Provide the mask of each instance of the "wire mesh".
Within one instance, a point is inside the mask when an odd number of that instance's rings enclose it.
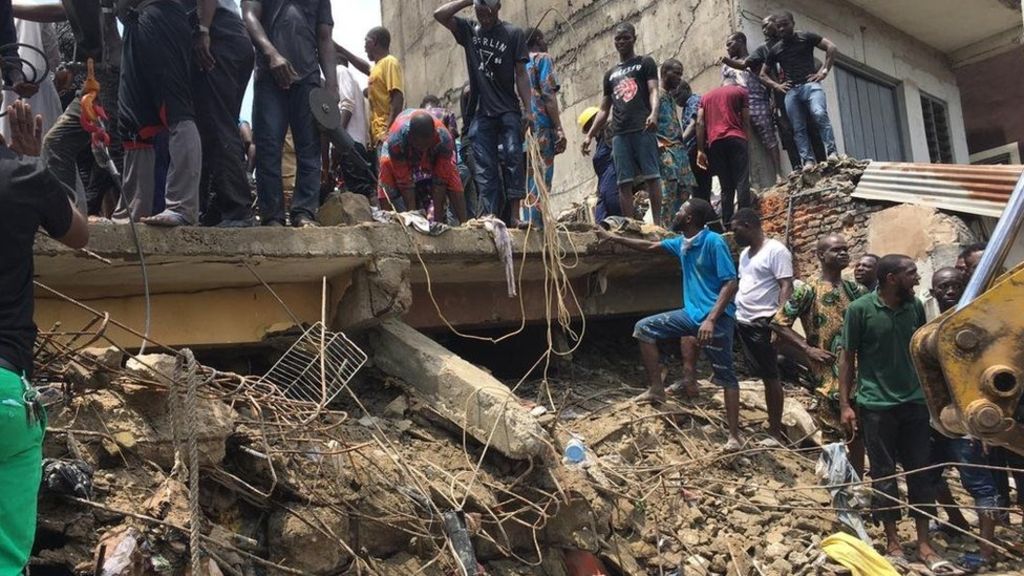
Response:
[[[367,361],[367,355],[342,333],[328,331],[321,322],[317,322],[303,334],[258,382],[272,385],[285,397],[303,402],[307,402],[321,408],[333,401]]]

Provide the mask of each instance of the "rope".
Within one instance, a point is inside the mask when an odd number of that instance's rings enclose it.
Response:
[[[195,418],[197,409],[196,392],[199,381],[197,363],[191,349],[182,349],[177,359],[175,370],[175,384],[170,396],[174,398],[171,402],[172,410],[176,411],[176,428],[183,418],[187,445],[189,501],[189,542],[191,571],[194,576],[202,576],[202,560],[201,539],[202,517],[199,500],[200,494],[198,436]],[[183,405],[175,409],[175,405],[182,401],[180,397],[182,382],[186,387]],[[186,416],[182,418],[182,410]],[[179,433],[175,430],[176,438]]]

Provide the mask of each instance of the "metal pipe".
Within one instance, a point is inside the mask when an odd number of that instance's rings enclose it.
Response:
[[[998,276],[1024,221],[1024,174],[1022,174],[996,227],[979,264],[971,278],[956,309],[961,310],[970,304],[980,296]]]

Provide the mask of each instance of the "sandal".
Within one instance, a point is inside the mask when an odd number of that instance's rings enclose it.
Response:
[[[959,576],[967,573],[955,565],[951,562],[936,555],[927,559],[919,557],[919,561],[923,563],[927,568],[930,574],[934,576]]]
[[[184,216],[170,211],[166,211],[153,216],[141,218],[141,223],[158,227],[171,228],[175,227],[188,226],[189,224]]]

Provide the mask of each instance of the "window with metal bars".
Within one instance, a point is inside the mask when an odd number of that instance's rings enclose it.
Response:
[[[931,162],[949,164],[954,161],[947,104],[938,99],[922,93],[921,100],[923,115],[923,119]]]

